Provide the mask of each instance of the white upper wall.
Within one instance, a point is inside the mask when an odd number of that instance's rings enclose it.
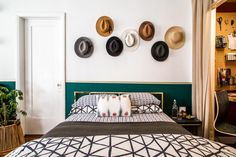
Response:
[[[15,15],[20,12],[26,13],[39,12],[66,12],[66,81],[124,81],[147,82],[192,82],[192,12],[190,0],[0,0],[0,65],[0,81],[5,80],[12,81],[16,80],[16,19]],[[120,56],[116,57],[112,57],[107,54],[105,47],[106,42],[108,38],[99,36],[96,31],[95,26],[97,19],[104,15],[110,16],[113,20],[115,29],[112,35],[121,37],[124,30],[131,28],[138,30],[139,26],[143,21],[148,20],[153,22],[156,29],[156,33],[153,40],[149,42],[141,40],[139,48],[133,52],[129,52],[124,49]],[[164,40],[164,35],[168,28],[175,25],[183,26],[186,33],[186,43],[181,49],[175,50],[170,50],[169,58],[164,62],[158,62],[153,59],[150,51],[153,43],[160,40]],[[93,42],[95,47],[93,55],[89,59],[78,58],[74,52],[74,42],[81,36],[88,36]]]

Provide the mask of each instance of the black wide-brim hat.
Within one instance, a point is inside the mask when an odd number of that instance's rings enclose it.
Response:
[[[106,49],[109,55],[113,56],[116,57],[114,56],[119,56],[121,53],[123,49],[123,43],[118,37],[114,36],[110,38],[109,38],[106,44]]]
[[[151,49],[151,53],[153,58],[158,61],[163,61],[167,59],[169,55],[169,48],[167,44],[163,41],[159,41],[155,43],[154,44]]]
[[[91,56],[93,52],[94,48],[92,41],[88,38],[86,37],[81,37],[77,39],[74,45],[74,50],[77,55],[78,56],[82,58],[87,58]]]

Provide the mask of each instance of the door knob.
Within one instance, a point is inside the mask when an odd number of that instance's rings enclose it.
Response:
[[[57,87],[61,87],[62,85],[63,84],[57,83]]]

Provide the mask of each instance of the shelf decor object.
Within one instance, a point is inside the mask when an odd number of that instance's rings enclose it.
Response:
[[[236,61],[236,53],[227,53],[225,56],[226,61]]]

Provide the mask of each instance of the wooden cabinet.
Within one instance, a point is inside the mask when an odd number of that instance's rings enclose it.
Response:
[[[194,118],[196,119],[173,119],[175,122],[183,126],[183,127],[194,135],[198,136],[202,136],[202,121],[198,120],[200,119]]]

